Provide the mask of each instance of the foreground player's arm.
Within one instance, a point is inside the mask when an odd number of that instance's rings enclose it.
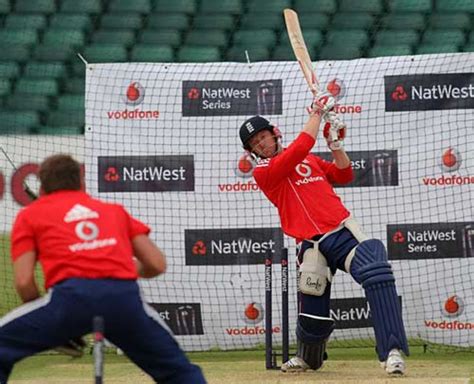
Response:
[[[132,240],[132,245],[135,258],[135,263],[139,276],[145,278],[150,278],[155,277],[165,272],[167,267],[165,254],[161,251],[147,235],[136,235]]]
[[[25,303],[36,299],[40,297],[40,293],[36,282],[34,273],[36,261],[36,251],[27,251],[15,259],[13,263],[14,283],[15,288],[21,299]]]
[[[351,165],[350,159],[347,154],[343,148],[342,148],[338,150],[331,150],[334,161],[335,164],[338,169],[345,169]]]

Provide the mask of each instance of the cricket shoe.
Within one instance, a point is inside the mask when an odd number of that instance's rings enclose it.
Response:
[[[286,362],[286,363],[282,364],[281,369],[282,372],[303,372],[310,368],[308,364],[301,358],[297,356],[295,356]]]
[[[382,368],[384,368],[387,373],[391,375],[403,375],[406,369],[405,362],[403,358],[398,349],[392,349],[389,353],[386,361],[381,363]]]

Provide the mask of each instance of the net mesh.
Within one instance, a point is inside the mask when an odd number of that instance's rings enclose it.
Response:
[[[282,247],[288,247],[290,259],[289,317],[291,342],[295,342],[296,302],[295,242],[282,234],[276,209],[268,202],[251,177],[254,164],[241,147],[237,130],[245,119],[257,113],[265,116],[281,129],[285,147],[297,136],[307,118],[306,109],[312,98],[296,62],[267,62],[248,64],[226,63],[196,64],[92,64],[87,68],[85,136],[2,136],[1,168],[4,215],[2,222],[2,287],[1,314],[19,304],[12,288],[8,235],[16,212],[27,200],[21,187],[24,179],[37,192],[36,165],[47,155],[60,152],[71,153],[85,164],[88,191],[97,198],[123,203],[132,214],[152,226],[152,237],[168,256],[168,272],[161,278],[141,281],[144,297],[168,324],[186,350],[229,349],[249,348],[264,344],[264,256],[271,251],[277,265]],[[397,281],[407,333],[412,343],[419,340],[437,345],[472,348],[474,251],[473,200],[474,166],[472,128],[473,89],[472,54],[443,54],[439,55],[317,62],[316,69],[321,86],[337,98],[337,111],[349,128],[345,145],[357,178],[349,186],[336,186],[336,191],[369,236],[385,242]],[[337,272],[332,290],[331,314],[338,324],[332,338],[336,346],[373,345],[370,311],[362,290],[347,273]],[[280,266],[274,265],[273,337],[276,345],[281,340]],[[322,157],[331,158],[323,139],[319,140],[312,151]],[[301,183],[313,182],[305,176]]]

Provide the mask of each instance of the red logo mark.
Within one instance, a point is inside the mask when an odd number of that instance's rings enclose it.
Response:
[[[253,171],[255,164],[253,160],[249,154],[245,153],[245,154],[241,155],[237,162],[237,165],[235,171],[236,175],[242,177],[248,177],[252,176]]]
[[[449,148],[443,152],[441,162],[441,167],[444,171],[448,171],[452,172],[457,170],[460,168],[462,161],[460,153],[455,149],[450,147],[451,148]]]
[[[114,167],[109,167],[106,172],[104,176],[104,179],[109,182],[116,182],[119,180],[120,176],[116,168]]]
[[[125,100],[126,104],[132,105],[136,105],[140,104],[143,100],[144,99],[145,91],[143,87],[140,83],[136,82],[133,82],[127,87],[125,95]]]
[[[200,93],[198,89],[196,88],[191,88],[188,92],[187,97],[188,95],[188,99],[194,100],[199,98],[200,97]]]
[[[262,306],[258,303],[254,302],[252,302],[245,307],[244,314],[244,319],[247,323],[251,324],[255,324],[260,322],[263,318],[263,310]]]
[[[456,317],[462,314],[464,310],[464,303],[462,299],[458,296],[454,295],[450,297],[444,302],[443,308],[443,312],[446,316],[451,317]]]
[[[192,254],[197,255],[205,255],[207,251],[207,248],[205,244],[202,240],[199,240],[193,245],[192,250]]]
[[[404,89],[403,86],[400,85],[395,88],[394,92],[392,92],[391,97],[393,101],[403,101],[407,99],[408,97],[408,95]]]
[[[405,241],[405,237],[401,231],[396,231],[393,236],[392,239],[394,243],[404,243]]]

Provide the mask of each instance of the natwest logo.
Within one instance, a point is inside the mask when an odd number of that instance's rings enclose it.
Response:
[[[182,112],[183,116],[245,116],[258,114],[265,115],[282,113],[282,79],[268,79],[270,80],[246,81],[184,81],[182,84]]]
[[[355,113],[358,114],[362,112],[362,106],[357,104],[358,105],[345,105],[338,102],[346,95],[346,86],[343,80],[338,78],[335,78],[328,82],[326,86],[326,90],[335,98],[337,102],[334,108],[334,112],[344,114],[348,113],[351,114]]]
[[[283,244],[283,236],[280,228],[236,228],[234,229],[209,229],[185,230],[186,265],[232,265],[263,264],[266,255],[270,252],[278,260],[281,256],[281,251]]]
[[[393,91],[391,95],[391,99],[394,101],[403,101],[407,99],[408,97],[408,95],[403,87],[404,86],[398,85],[400,86],[396,86],[395,90]]]
[[[176,191],[194,191],[194,161],[193,156],[189,155],[176,156],[106,156],[98,158],[99,192],[141,192]]]
[[[474,233],[472,223],[436,223],[387,225],[388,252],[390,259],[394,260],[399,259],[421,259],[444,258],[474,257]]]
[[[474,175],[462,175],[456,174],[446,175],[442,175],[430,177],[428,176],[422,178],[422,183],[427,186],[444,187],[463,185],[474,184]],[[460,152],[455,147],[447,147],[441,151],[438,158],[440,168],[443,172],[450,173],[458,171],[462,164],[462,157]]]
[[[454,73],[449,74],[428,74],[385,76],[384,80],[385,86],[385,111],[391,111],[437,110],[452,109],[470,109],[474,108],[474,73]]]
[[[149,110],[145,110],[138,108],[134,108],[130,109],[126,108],[122,110],[117,110],[107,111],[107,118],[113,120],[151,120],[158,119],[160,115],[159,110],[155,109]],[[132,82],[124,88],[122,95],[122,98],[126,105],[131,106],[138,106],[144,101],[145,95],[145,88],[138,82]]]

